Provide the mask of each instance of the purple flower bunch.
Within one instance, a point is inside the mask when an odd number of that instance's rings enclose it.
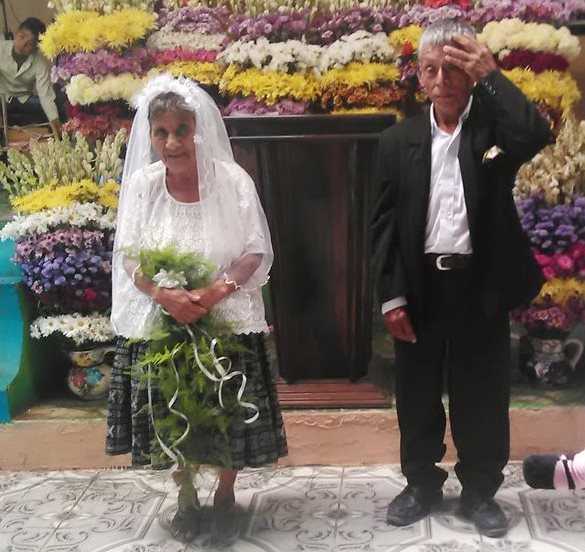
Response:
[[[362,30],[373,33],[382,32],[388,33],[397,27],[397,11],[390,7],[378,9],[363,7],[353,7],[334,12],[317,14],[310,22],[306,34],[308,42],[315,44],[329,44],[346,35]]]
[[[159,29],[163,29],[176,32],[196,32],[204,34],[219,34],[225,32],[231,11],[226,6],[210,7],[201,7],[187,6],[176,10],[166,11],[160,13],[159,20]]]
[[[542,254],[551,255],[569,250],[572,245],[579,241],[585,241],[585,196],[575,196],[570,203],[548,206],[541,194],[536,194],[516,203],[523,229],[529,237],[532,247]]]
[[[234,41],[241,40],[249,42],[253,41],[260,37],[264,37],[271,42],[283,42],[287,40],[301,39],[307,30],[310,15],[308,9],[288,12],[276,12],[267,14],[263,14],[255,18],[247,17],[241,14],[232,16],[227,32],[229,37]]]
[[[20,265],[23,275],[23,281],[38,301],[42,312],[46,314],[66,314],[74,312],[89,313],[109,309],[111,294],[110,278],[113,241],[113,232],[70,227],[60,229],[16,241],[14,261]]]
[[[408,11],[398,15],[396,22],[400,28],[412,24],[426,26],[440,19],[450,19],[454,18],[466,20],[480,28],[491,21],[498,21],[508,18],[518,18],[526,22],[538,22],[560,24],[566,23],[581,13],[585,13],[585,0],[484,0],[480,5],[472,9],[467,10],[457,5],[446,5],[439,7],[426,6],[421,4],[413,6]]]
[[[82,52],[64,55],[60,57],[57,63],[51,70],[51,78],[52,82],[64,85],[68,83],[73,75],[83,74],[93,78],[111,75],[116,75],[128,72],[140,76],[145,75],[155,64],[154,59],[149,51],[144,48],[134,48],[121,53],[106,49],[100,49],[94,52]]]
[[[223,114],[235,116],[254,115],[258,116],[263,115],[301,115],[309,112],[309,103],[285,99],[280,101],[270,106],[263,102],[256,100],[254,97],[250,96],[245,98],[237,98],[231,101],[223,110]]]

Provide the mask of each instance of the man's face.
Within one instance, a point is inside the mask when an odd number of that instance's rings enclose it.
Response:
[[[449,117],[459,117],[463,112],[469,100],[473,84],[472,80],[469,75],[462,70],[447,62],[443,50],[443,45],[437,46],[424,46],[419,53],[419,63],[418,74],[419,80],[434,105],[436,112]]]
[[[31,54],[36,50],[37,46],[37,40],[34,34],[30,30],[22,28],[18,30],[15,35],[13,43],[13,49],[15,54],[23,56],[27,56]]]

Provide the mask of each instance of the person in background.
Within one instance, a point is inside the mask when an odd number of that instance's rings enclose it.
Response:
[[[60,118],[54,89],[50,79],[50,63],[38,50],[39,37],[45,32],[46,28],[45,24],[34,16],[24,20],[19,26],[13,40],[0,41],[0,93],[6,98],[9,124],[16,124],[23,125],[48,122],[54,135],[58,137],[60,133]]]
[[[585,449],[574,455],[563,454],[533,455],[526,458],[523,463],[523,472],[526,483],[531,487],[537,489],[551,489],[566,490],[585,489]]]
[[[405,526],[425,518],[442,500],[447,472],[438,466],[445,453],[446,414],[442,400],[444,376],[446,371],[451,429],[459,460],[454,468],[462,487],[458,515],[473,522],[480,534],[496,538],[507,533],[508,520],[493,497],[503,480],[502,471],[509,458],[509,311],[536,296],[544,280],[518,218],[512,195],[518,168],[554,139],[549,128],[532,103],[499,71],[491,51],[476,40],[474,28],[463,22],[442,19],[426,28],[420,41],[418,79],[432,102],[430,111],[387,129],[380,139],[377,201],[372,222],[373,259],[378,295],[387,330],[395,339],[396,363],[396,404],[401,437],[401,466],[408,485],[388,506],[387,521],[392,525]]]

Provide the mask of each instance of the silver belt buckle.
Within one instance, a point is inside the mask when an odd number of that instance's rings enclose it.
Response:
[[[436,261],[436,266],[438,270],[443,271],[447,271],[451,270],[451,268],[444,266],[443,267],[442,260],[447,258],[451,256],[450,254],[443,254],[445,255],[441,255],[437,256]]]

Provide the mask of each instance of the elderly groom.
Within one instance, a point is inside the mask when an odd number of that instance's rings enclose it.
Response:
[[[493,497],[503,480],[502,470],[509,459],[509,310],[533,298],[544,281],[519,223],[512,194],[517,169],[553,140],[548,126],[531,103],[498,71],[491,52],[477,42],[473,29],[466,24],[445,19],[427,27],[420,41],[418,78],[432,101],[430,111],[386,130],[380,139],[378,193],[372,228],[378,294],[387,330],[394,336],[396,353],[396,402],[401,438],[401,467],[409,485],[388,506],[387,522],[400,527],[420,520],[441,502],[446,472],[436,465],[444,456],[445,411],[442,402],[443,381],[447,381],[450,423],[459,458],[455,470],[462,485],[459,515],[473,522],[481,534],[494,537],[506,534],[508,522]]]

